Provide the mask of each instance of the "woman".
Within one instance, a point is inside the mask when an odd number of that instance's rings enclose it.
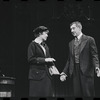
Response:
[[[53,65],[53,61],[55,61],[55,59],[50,57],[49,49],[47,45],[46,45],[44,41],[46,41],[48,36],[49,30],[48,31],[47,27],[43,26],[40,26],[38,27],[34,30],[33,31],[35,38],[29,45],[28,50],[28,61],[30,66],[29,73],[29,96],[32,97],[49,97],[53,96],[53,94],[51,80],[49,72],[49,67]]]

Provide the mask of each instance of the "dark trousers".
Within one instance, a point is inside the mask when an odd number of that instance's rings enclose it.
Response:
[[[79,64],[75,64],[75,66],[73,74],[73,84],[74,96],[77,97],[84,97],[82,96],[87,97],[93,97],[94,95],[94,77],[87,76],[83,75],[82,70],[81,72]]]
[[[73,84],[74,96],[77,97],[81,97],[82,95],[82,89],[81,86],[82,88],[81,84],[80,73],[81,75],[80,71],[79,64],[75,64],[75,66],[73,74]]]

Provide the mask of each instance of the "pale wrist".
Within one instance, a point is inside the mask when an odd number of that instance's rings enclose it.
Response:
[[[63,75],[67,77],[67,75],[63,72],[59,75]]]

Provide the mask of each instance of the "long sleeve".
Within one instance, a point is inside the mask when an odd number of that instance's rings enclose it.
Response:
[[[68,58],[65,66],[63,71],[67,76],[68,72],[69,64],[70,60],[69,62],[70,58],[70,54],[69,56],[68,54]],[[69,50],[68,53],[69,54]]]
[[[95,68],[98,67],[99,69],[99,61],[97,48],[94,38],[90,38],[90,45],[92,58],[92,61]]]

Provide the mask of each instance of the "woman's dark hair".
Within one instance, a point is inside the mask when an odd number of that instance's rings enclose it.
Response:
[[[45,31],[49,31],[47,27],[43,26],[40,26],[35,29],[33,31],[34,36],[37,37]]]

